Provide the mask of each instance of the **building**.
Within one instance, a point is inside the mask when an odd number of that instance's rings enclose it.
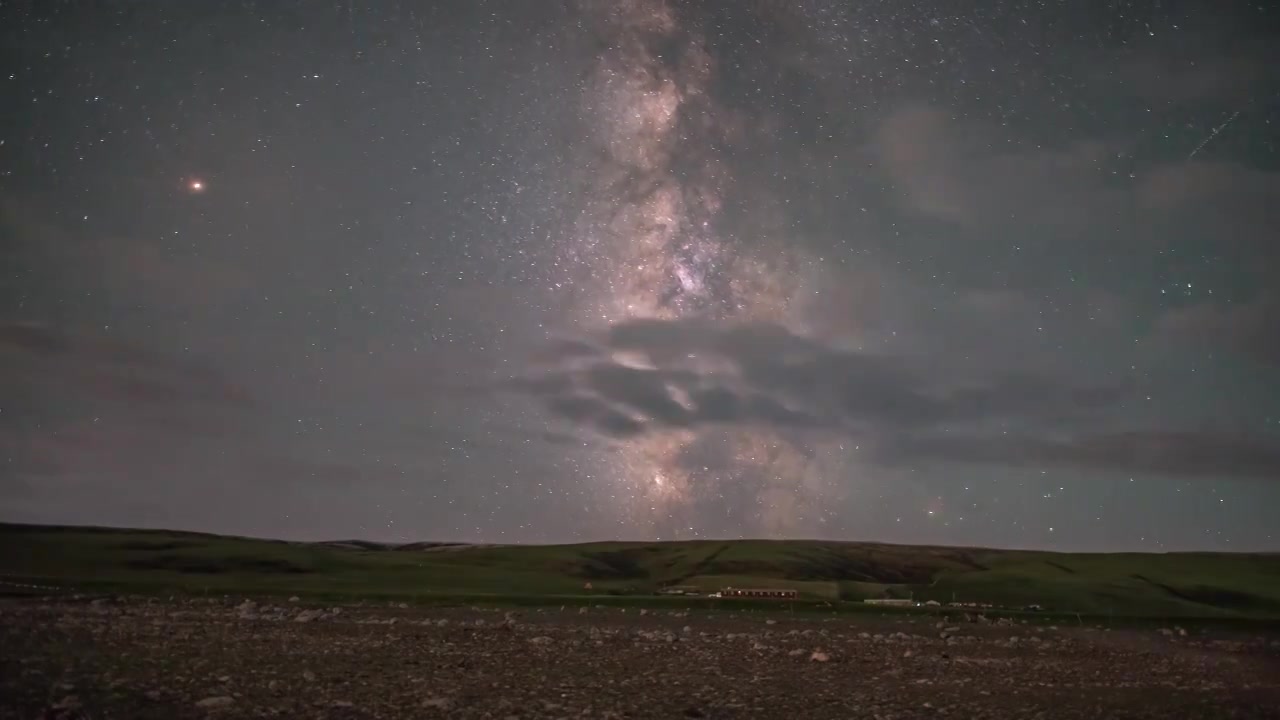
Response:
[[[791,589],[753,589],[725,588],[720,591],[720,597],[766,598],[771,599],[796,599],[798,596],[798,591]]]

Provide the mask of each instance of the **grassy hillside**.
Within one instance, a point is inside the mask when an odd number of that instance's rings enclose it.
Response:
[[[1078,554],[812,541],[701,541],[658,543],[599,543],[549,546],[475,546],[423,543],[401,546],[359,542],[297,543],[179,532],[9,525],[0,525],[0,579],[78,586],[156,591],[262,593],[363,597],[397,597],[422,600],[482,596],[552,602],[649,594],[662,586],[677,584],[712,590],[728,585],[795,588],[810,600],[838,601],[890,596],[992,603],[1007,606],[1038,604],[1053,611],[1102,615],[1280,617],[1280,555],[1193,553],[1155,554]]]

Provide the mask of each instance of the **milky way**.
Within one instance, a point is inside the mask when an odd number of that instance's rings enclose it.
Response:
[[[717,71],[704,39],[674,4],[660,0],[637,0],[606,8],[596,4],[583,7],[604,43],[581,100],[595,131],[585,163],[593,174],[592,190],[577,222],[561,241],[567,267],[584,266],[587,286],[575,311],[581,326],[603,325],[636,318],[673,319],[699,317],[725,322],[788,319],[796,289],[796,256],[765,258],[753,254],[751,238],[726,237],[718,223],[725,198],[733,193],[733,177],[717,155],[733,143],[733,126],[740,121],[709,94]],[[617,441],[594,454],[590,464],[626,530],[667,537],[695,537],[735,530],[742,534],[780,535],[818,526],[826,519],[822,501],[832,485],[814,481],[815,448],[766,430],[672,431]],[[738,495],[747,502],[728,503],[726,494]]]

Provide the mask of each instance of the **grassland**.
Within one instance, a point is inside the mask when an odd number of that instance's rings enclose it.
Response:
[[[735,602],[653,597],[657,589],[674,584],[709,590],[726,586],[795,588],[806,603],[826,608],[860,610],[866,597],[913,597],[918,600],[976,602],[1014,608],[1037,604],[1050,613],[1088,616],[1247,619],[1280,618],[1280,555],[1204,553],[1136,554],[1078,554],[820,541],[700,541],[657,543],[601,543],[535,546],[453,546],[422,543],[398,546],[359,542],[303,543],[230,537],[184,532],[0,524],[0,580],[62,587],[136,592],[244,594],[393,599],[415,602],[443,602],[688,604],[695,601],[729,607]]]

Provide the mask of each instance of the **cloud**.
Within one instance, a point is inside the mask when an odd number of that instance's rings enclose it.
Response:
[[[888,461],[943,460],[1026,467],[1063,466],[1131,473],[1149,473],[1178,476],[1226,476],[1280,479],[1280,438],[1257,435],[1198,432],[1156,431],[1133,431],[1084,435],[1066,440],[1049,440],[1022,435],[1000,436],[955,435],[901,438],[895,446],[881,449],[882,459]]]
[[[548,410],[572,426],[617,439],[691,428],[764,426],[783,432],[813,432],[848,437],[864,444],[869,458],[886,466],[915,462],[951,461],[1019,467],[1067,467],[1186,476],[1280,476],[1280,444],[1270,437],[1163,429],[1114,427],[1116,409],[1135,396],[1133,387],[1080,385],[1023,372],[993,371],[983,375],[938,364],[937,358],[850,352],[770,324],[715,325],[695,320],[635,320],[614,325],[601,335],[573,344],[560,363],[546,363],[511,384],[511,389],[540,399]]]
[[[1123,190],[1103,184],[1115,149],[1100,141],[1075,140],[1058,147],[1029,150],[992,150],[1010,146],[1009,139],[995,127],[969,121],[963,122],[936,108],[916,106],[901,109],[887,118],[872,142],[883,170],[902,192],[909,207],[933,217],[967,227],[1024,226],[1070,236],[1093,229],[1100,217],[1115,218],[1125,209],[1126,199]]]
[[[1069,265],[1103,253],[1119,267],[1151,268],[1153,251],[1176,252],[1158,260],[1172,264],[1182,253],[1212,253],[1231,263],[1244,263],[1264,277],[1280,268],[1280,251],[1271,238],[1280,222],[1280,173],[1216,159],[1212,151],[1187,159],[1197,143],[1209,137],[1213,126],[1188,139],[1186,148],[1174,151],[1175,160],[1152,161],[1136,130],[1127,137],[1068,137],[1052,145],[1013,135],[1008,128],[956,118],[931,106],[911,106],[888,115],[870,143],[883,174],[894,184],[899,208],[945,226],[947,233],[974,248],[999,247],[1003,256],[1013,250],[1023,263],[1012,279],[1033,282],[1030,259],[1049,251]],[[1217,141],[1218,146],[1230,140],[1228,133],[1247,134],[1258,119],[1258,110],[1245,107]],[[1234,115],[1228,108],[1219,123]],[[990,277],[991,266],[983,267],[983,276]],[[1114,281],[1128,282],[1121,274]]]
[[[134,343],[102,334],[72,331],[39,324],[0,323],[0,387],[10,396],[35,393],[50,401],[53,397],[90,402],[117,402],[137,410],[138,406],[183,409],[198,404],[206,407],[245,408],[252,404],[245,389],[226,380],[217,372],[195,361],[154,352]]]
[[[116,473],[135,475],[143,468],[183,465],[174,458],[202,444],[254,437],[249,427],[255,408],[248,392],[198,362],[151,351],[131,342],[100,333],[73,331],[35,324],[0,323],[0,397],[5,401],[0,419],[0,449],[8,449],[7,472],[15,477],[48,478],[76,472],[104,476]]]
[[[1225,346],[1271,366],[1280,367],[1280,293],[1269,292],[1248,303],[1229,305],[1203,303],[1170,311],[1160,319],[1157,330],[1158,335],[1175,340],[1205,343]]]
[[[915,432],[964,423],[1027,421],[1050,425],[1114,405],[1127,394],[1123,387],[1069,387],[1025,373],[999,372],[986,377],[934,367],[927,359],[847,351],[771,324],[755,323],[722,326],[696,321],[635,320],[615,325],[595,341],[578,343],[556,363],[544,364],[513,383],[511,388],[542,399],[552,412],[569,421],[611,436],[630,436],[645,432],[709,425],[752,425],[852,433]]]

